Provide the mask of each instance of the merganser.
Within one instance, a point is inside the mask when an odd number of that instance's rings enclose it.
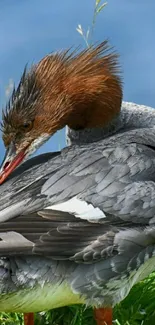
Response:
[[[46,56],[37,65],[32,67],[29,72],[25,68],[18,87],[14,90],[5,110],[2,115],[2,121],[1,125],[4,144],[7,149],[6,154],[0,172],[0,183],[25,159],[47,140],[57,131],[67,125],[75,129],[80,129],[98,127],[103,127],[110,123],[113,119],[120,111],[122,96],[122,85],[120,75],[120,70],[116,53],[112,53],[106,41],[95,47],[85,50],[80,53],[66,51]]]
[[[97,47],[84,51],[76,56],[69,55],[68,52],[48,56],[29,72],[25,70],[18,88],[14,92],[6,110],[3,114],[3,139],[8,150],[2,165],[1,184],[9,176],[8,180],[0,188],[0,244],[1,266],[0,305],[2,310],[29,312],[42,310],[75,303],[83,303],[96,307],[96,319],[98,324],[112,324],[111,307],[126,297],[132,286],[152,272],[155,268],[155,230],[154,225],[155,203],[155,181],[154,176],[155,154],[155,134],[154,121],[155,113],[149,108],[139,114],[140,119],[133,123],[134,118],[125,105],[124,113],[120,112],[122,93],[116,54],[104,54],[108,43],[103,43]],[[94,128],[98,126],[100,136],[104,128],[109,137],[97,142],[83,141],[91,143],[70,146],[60,152],[41,155],[29,160],[13,171],[34,150],[45,141],[57,130],[66,125],[70,126],[69,135],[94,134]],[[103,316],[101,307],[107,307],[103,310],[108,313]],[[94,139],[99,140],[98,136]]]

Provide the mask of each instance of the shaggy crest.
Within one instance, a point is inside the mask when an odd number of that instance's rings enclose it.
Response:
[[[35,106],[39,93],[39,89],[36,83],[35,72],[35,67],[32,67],[28,73],[27,68],[27,66],[25,66],[24,71],[21,77],[19,84],[17,88],[13,88],[12,94],[6,106],[5,111],[3,108],[2,112],[2,116],[1,129],[3,133],[7,132],[10,127],[17,127],[14,123],[14,117],[16,117],[19,121],[20,119],[25,120],[25,123],[29,123],[29,119],[34,119],[35,113]]]
[[[67,124],[73,128],[95,127],[95,121],[97,126],[101,126],[109,122],[111,118],[120,111],[122,96],[122,83],[120,73],[120,67],[118,63],[118,55],[110,50],[107,40],[102,43],[79,52],[78,49],[74,51],[68,50],[57,53],[53,53],[45,57],[36,65],[32,66],[29,71],[25,68],[18,87],[14,88],[10,99],[6,107],[2,114],[2,121],[1,125],[4,142],[8,143],[18,135],[26,137],[26,132],[31,130],[24,127],[31,123],[33,135],[33,137],[38,137],[40,133],[52,134]]]

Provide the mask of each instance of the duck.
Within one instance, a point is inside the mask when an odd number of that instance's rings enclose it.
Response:
[[[93,307],[97,325],[112,325],[112,308],[127,296],[133,286],[155,270],[155,178],[154,174],[155,160],[155,113],[153,109],[130,103],[122,103],[122,82],[117,54],[110,49],[107,40],[98,45],[77,53],[67,50],[47,56],[29,70],[25,69],[18,86],[13,93],[2,115],[2,135],[6,151],[1,167],[0,174],[0,268],[1,275],[0,288],[0,310],[25,312],[25,324],[31,325],[34,323],[33,312],[74,304],[83,304]],[[66,126],[68,147],[59,152],[47,153],[28,159],[30,155],[56,132]]]

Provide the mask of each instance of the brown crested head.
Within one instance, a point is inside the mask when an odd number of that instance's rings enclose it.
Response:
[[[122,84],[121,80],[117,54],[111,51],[106,40],[105,42],[77,53],[77,51],[70,52],[69,50],[49,55],[44,58],[36,65],[29,70],[25,69],[17,89],[14,89],[11,97],[2,115],[2,121],[1,125],[3,141],[7,150],[1,169],[1,173],[6,175],[0,176],[0,184],[9,175],[12,170],[34,151],[53,134],[66,125],[74,129],[79,129],[105,126],[119,113],[122,99]]]
[[[40,103],[39,101],[40,108],[48,114],[49,118],[46,122],[47,129],[50,130],[50,134],[67,125],[76,130],[77,129],[97,127],[103,127],[109,123],[120,111],[122,99],[122,83],[120,69],[118,62],[118,56],[109,46],[107,41],[105,41],[100,44],[86,49],[78,53],[75,51],[71,53],[67,51],[48,56],[41,60],[36,69],[36,78],[41,90]]]

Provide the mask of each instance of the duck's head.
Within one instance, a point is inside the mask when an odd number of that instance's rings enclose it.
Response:
[[[44,58],[36,65],[29,70],[25,69],[17,89],[14,89],[8,104],[2,114],[2,121],[1,125],[4,144],[6,148],[6,153],[0,169],[0,184],[4,181],[11,172],[58,130],[67,125],[76,130],[80,129],[105,126],[120,112],[122,97],[122,87],[118,62],[118,56],[111,51],[106,41],[97,46],[90,48],[78,53],[67,51],[49,55]]]

